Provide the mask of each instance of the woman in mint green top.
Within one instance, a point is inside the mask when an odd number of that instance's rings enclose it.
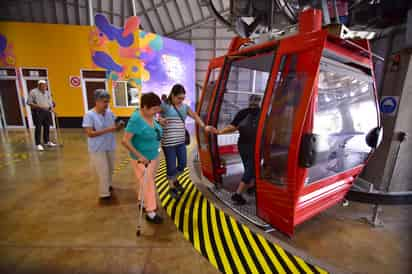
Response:
[[[132,159],[132,164],[138,185],[138,201],[143,194],[144,196],[144,205],[146,213],[146,219],[150,222],[158,224],[162,223],[162,219],[156,212],[157,209],[156,198],[155,177],[159,161],[158,159],[160,147],[160,142],[162,135],[162,129],[155,119],[155,117],[161,110],[160,106],[161,104],[160,98],[154,93],[146,93],[141,96],[140,110],[136,110],[130,118],[126,128],[122,143],[128,150]],[[139,193],[140,189],[144,189],[144,193]],[[143,175],[146,167],[146,176]],[[144,188],[140,187],[144,183]],[[145,177],[147,181],[143,181]]]
[[[126,127],[126,131],[133,134],[131,142],[135,149],[141,153],[147,160],[155,160],[159,155],[160,140],[162,135],[162,127],[154,120],[153,126],[149,125],[141,115],[140,111],[136,110],[132,115]],[[135,160],[139,160],[133,152],[130,153],[131,158]]]

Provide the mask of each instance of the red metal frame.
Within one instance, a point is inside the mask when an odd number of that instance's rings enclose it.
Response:
[[[202,169],[203,175],[211,181],[216,181],[216,173],[212,159],[210,149],[204,149],[200,146],[200,142],[199,135],[204,133],[205,140],[209,145],[211,136],[200,131],[199,125],[196,125],[197,140],[198,146],[198,151],[199,155],[202,165]],[[222,69],[224,64],[224,57],[218,57],[211,60],[209,64],[208,69],[207,75],[204,82],[200,102],[198,106],[197,113],[199,114],[202,106],[204,103],[205,90],[207,87],[212,70],[218,68]],[[216,85],[212,92],[212,97],[210,101],[213,101],[216,93],[216,91],[219,86],[220,85]],[[212,107],[210,103],[208,107],[208,112],[207,121],[211,120],[210,119]],[[221,80],[221,73],[216,81],[218,84]]]
[[[297,72],[305,73],[306,77],[301,99],[295,115],[288,154],[287,173],[288,181],[286,185],[280,186],[262,179],[260,167],[262,138],[266,120],[266,115],[261,115],[258,128],[255,159],[256,171],[257,215],[287,235],[293,235],[295,226],[342,200],[351,186],[354,180],[362,170],[363,164],[331,177],[323,179],[305,186],[304,181],[307,176],[308,170],[298,165],[298,157],[301,139],[304,133],[311,133],[313,126],[313,118],[315,111],[315,102],[317,95],[317,85],[321,58],[325,49],[337,55],[347,58],[371,71],[374,78],[372,58],[368,41],[346,41],[328,35],[327,31],[321,28],[321,15],[320,11],[310,9],[300,14],[299,20],[299,34],[276,41],[275,40],[241,49],[246,43],[250,43],[250,39],[237,38],[233,39],[226,57],[259,54],[265,49],[273,49],[277,46],[275,58],[262,105],[262,114],[268,113],[271,102],[276,80],[283,56],[297,55],[298,60],[296,67]],[[216,139],[206,136],[208,143],[215,148],[209,147],[207,151],[199,146],[199,152],[202,163],[203,174],[212,182],[219,182],[220,174],[225,170],[221,170],[212,155],[211,149],[217,149]],[[212,70],[220,66],[221,70],[218,81],[225,84],[229,66],[225,68],[225,57],[211,59],[198,110],[199,111],[204,99],[204,92]],[[221,98],[216,96],[223,96],[223,92],[218,92],[222,85],[216,85],[208,107],[209,112],[206,123],[213,121],[217,122],[218,111],[211,112],[215,108],[211,102],[218,102]],[[232,146],[220,148],[217,153],[229,153],[233,151]],[[375,101],[377,102],[376,90],[374,81],[375,95]],[[288,61],[284,67],[287,74]],[[197,129],[197,134],[204,134]],[[378,115],[379,126],[380,120]]]

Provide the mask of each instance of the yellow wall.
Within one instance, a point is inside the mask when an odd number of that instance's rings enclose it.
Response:
[[[84,108],[83,97],[81,88],[71,88],[69,84],[69,75],[80,76],[80,69],[97,69],[92,63],[88,42],[91,26],[80,26],[49,24],[0,22],[0,32],[13,44],[17,67],[43,67],[48,69],[49,86],[54,98],[56,102],[56,111],[60,117],[79,117],[84,115]],[[115,108],[111,106],[112,111],[119,116],[130,116],[134,109],[132,108]],[[108,87],[111,94],[113,95],[110,81]]]

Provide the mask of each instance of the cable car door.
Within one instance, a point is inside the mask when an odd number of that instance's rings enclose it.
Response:
[[[317,76],[322,50],[326,37],[325,32],[314,32],[303,35],[294,36],[281,40],[262,107],[262,113],[259,123],[255,153],[256,185],[257,215],[281,231],[289,235],[293,235],[294,221],[294,209],[299,196],[299,192],[303,185],[305,169],[298,167],[298,153],[302,134],[310,125],[311,117],[310,112],[314,84]]]
[[[203,86],[202,95],[199,106],[197,111],[200,117],[205,124],[210,124],[212,104],[215,94],[220,82],[220,72],[224,63],[224,57],[212,59],[210,63],[205,81]],[[216,183],[218,179],[216,168],[211,153],[211,141],[212,135],[208,134],[202,129],[197,126],[198,148],[199,156],[201,164],[202,174],[211,182]]]

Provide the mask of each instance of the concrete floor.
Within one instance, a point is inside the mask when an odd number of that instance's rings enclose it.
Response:
[[[99,205],[97,198],[97,181],[88,160],[86,140],[80,130],[65,130],[63,134],[64,148],[40,153],[33,150],[29,136],[21,131],[0,135],[0,273],[117,273],[195,273],[202,274],[219,272],[196,251],[177,229],[164,212],[165,224],[158,226],[145,224],[143,236],[136,238],[137,213],[134,181],[131,168],[127,165],[116,173],[114,184],[115,202],[109,206]],[[127,157],[125,149],[118,147],[118,162]]]
[[[273,232],[266,236],[273,242],[277,242],[294,254],[313,260],[327,269],[345,273],[395,274],[412,274],[412,206],[383,206],[379,217],[384,222],[384,227],[373,227],[368,224],[366,219],[372,216],[373,205],[350,202],[349,206],[344,207],[340,204],[329,209],[297,227],[293,238],[289,238],[282,233]],[[218,204],[228,213],[232,215],[237,215],[218,200],[202,185],[209,185],[203,181],[199,185],[211,200]],[[199,166],[195,165],[192,177],[196,182],[199,172]],[[231,181],[227,181],[225,188],[233,190],[237,187]],[[264,232],[254,226],[250,226],[253,230]]]
[[[97,181],[88,160],[86,140],[80,130],[63,130],[64,148],[39,153],[33,150],[29,135],[22,130],[0,134],[0,273],[205,273],[218,273],[184,238],[164,212],[165,224],[156,226],[146,224],[142,238],[135,237],[136,208],[135,186],[130,166],[119,164],[127,155],[123,148],[118,147],[118,163],[121,168],[115,176],[115,202],[109,206],[99,205],[97,199]],[[271,240],[296,251],[297,255],[313,257],[344,272],[361,273],[412,273],[412,207],[385,207],[382,216],[385,226],[381,228],[372,228],[359,219],[371,214],[371,206],[351,203],[349,207],[336,206],[298,227],[294,238],[290,239],[277,232],[267,235]]]

